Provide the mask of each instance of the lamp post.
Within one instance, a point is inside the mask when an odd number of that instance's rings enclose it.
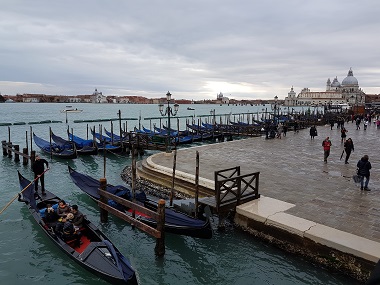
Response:
[[[214,109],[210,111],[210,115],[212,116],[213,122],[212,124],[215,125],[216,124],[215,109]]]
[[[177,112],[178,112],[179,106],[178,104],[174,104],[174,112],[171,106],[170,108],[171,95],[172,94],[168,91],[166,95],[167,99],[167,106],[164,112],[164,104],[159,104],[159,110],[162,116],[167,116],[168,120],[168,124],[167,137],[166,151],[167,153],[171,153],[170,138],[171,129],[170,122],[170,116],[176,116]]]
[[[274,113],[274,124],[277,125],[276,121],[277,105],[278,98],[277,94],[274,98],[274,103],[273,107]]]

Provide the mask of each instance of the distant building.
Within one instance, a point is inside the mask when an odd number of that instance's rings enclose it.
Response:
[[[229,104],[229,100],[230,101],[228,97],[224,97],[223,93],[221,91],[218,95],[217,93],[217,101],[222,104]]]
[[[336,76],[332,82],[328,77],[326,84],[326,91],[318,92],[313,92],[308,88],[303,88],[297,96],[292,87],[288,95],[285,99],[284,104],[288,106],[307,105],[325,105],[332,104],[330,105],[341,104],[348,104],[353,105],[358,104],[362,105],[365,101],[365,93],[359,87],[358,80],[354,76],[351,67],[348,72],[347,77],[340,84]]]
[[[103,95],[102,92],[98,92],[98,91],[96,88],[91,97],[92,104],[93,103],[108,103],[106,96]]]

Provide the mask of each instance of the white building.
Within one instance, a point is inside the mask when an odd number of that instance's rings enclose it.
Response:
[[[95,90],[91,96],[91,99],[92,103],[106,103],[108,102],[106,96],[102,95],[102,92],[98,92],[96,88]]]
[[[365,100],[365,93],[359,87],[358,80],[354,76],[351,67],[348,72],[347,77],[340,84],[336,76],[332,83],[329,77],[326,83],[326,91],[317,92],[313,92],[308,88],[303,88],[297,96],[292,87],[290,92],[288,93],[288,97],[285,98],[284,104],[288,106],[307,105],[327,105],[348,104],[352,105],[359,104],[364,104]]]
[[[221,91],[218,95],[217,93],[217,100],[221,102],[223,104],[229,104],[229,99],[228,97],[224,97],[223,93]]]
[[[28,98],[23,98],[23,102],[30,103],[38,103],[40,102],[39,98],[27,97]]]

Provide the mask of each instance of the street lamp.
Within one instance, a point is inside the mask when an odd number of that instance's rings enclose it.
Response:
[[[277,125],[276,120],[277,106],[278,97],[277,94],[274,98],[274,103],[273,107],[274,113],[274,121],[275,125]]]
[[[216,124],[215,109],[211,110],[210,111],[210,115],[212,116],[213,122],[212,124],[215,125]]]
[[[168,122],[167,138],[166,151],[167,153],[171,153],[170,140],[171,127],[170,124],[170,116],[176,116],[177,112],[178,112],[179,106],[178,104],[174,104],[174,112],[171,106],[170,108],[171,95],[172,94],[168,91],[166,95],[167,99],[167,106],[164,112],[164,104],[159,104],[159,110],[162,116],[166,116],[167,114]]]

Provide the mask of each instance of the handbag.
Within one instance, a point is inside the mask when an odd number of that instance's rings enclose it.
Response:
[[[360,183],[362,178],[362,177],[356,174],[357,175],[353,175],[353,177],[352,177],[355,183]]]

